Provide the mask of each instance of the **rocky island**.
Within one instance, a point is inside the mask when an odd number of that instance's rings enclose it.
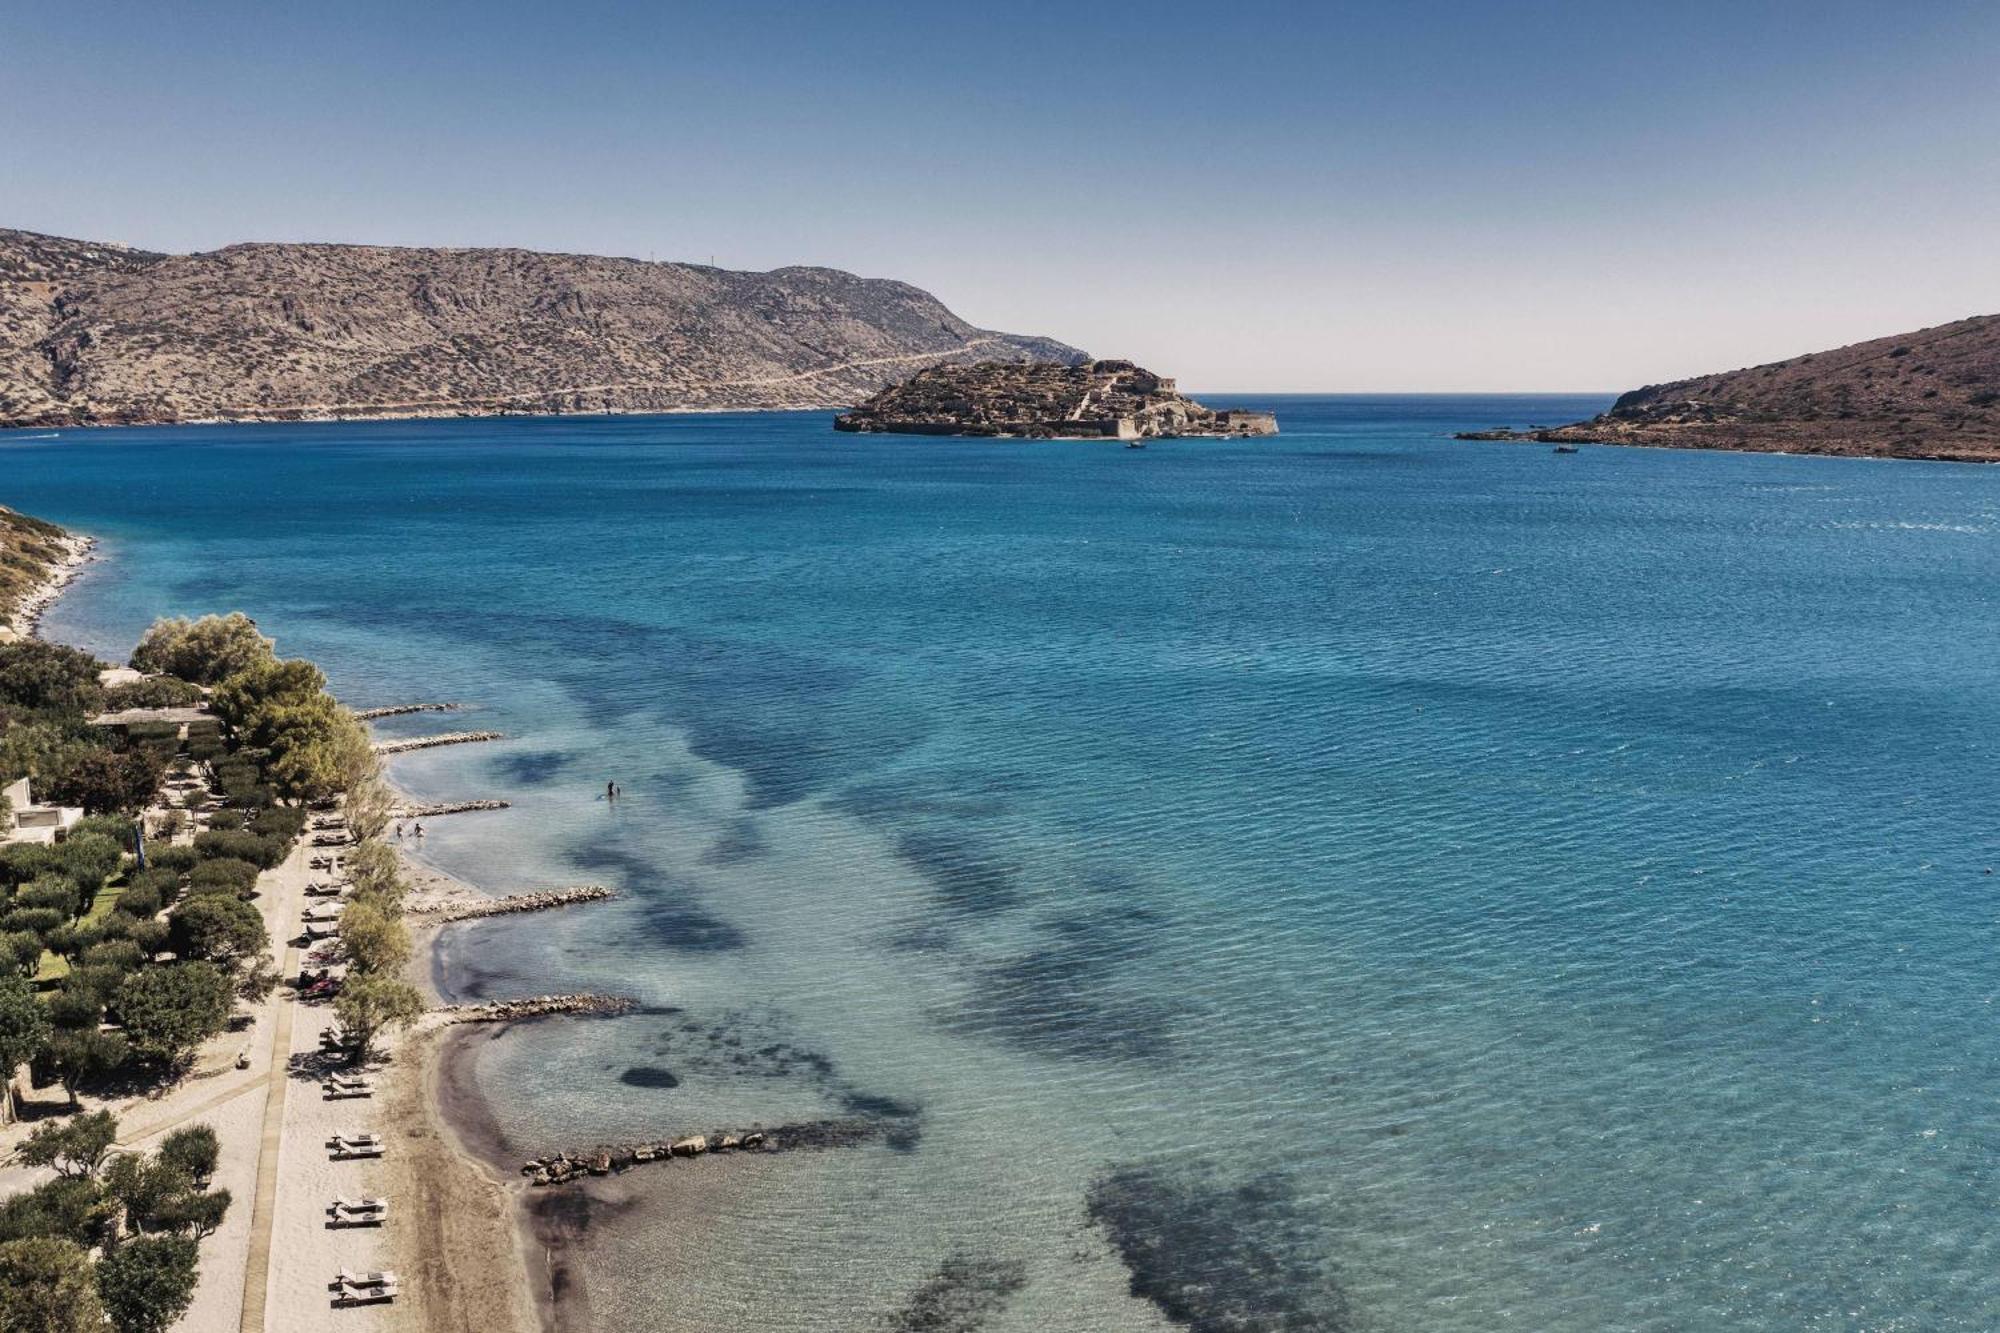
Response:
[[[988,360],[971,365],[936,365],[878,393],[859,406],[834,418],[834,428],[842,431],[1046,439],[1070,438],[1138,440],[1157,437],[1270,435],[1278,432],[1275,416],[1265,411],[1213,410],[1178,393],[1175,382],[1123,360],[1095,360],[1074,364],[1045,362],[1011,363]]]
[[[1589,443],[2000,463],[2000,316],[1983,316],[1755,367],[1636,389],[1619,397],[1609,411],[1589,421],[1555,427],[1464,432],[1457,438],[1531,440],[1563,445]]]
[[[710,266],[522,250],[257,243],[180,256],[0,228],[0,427],[638,412],[831,408],[849,404],[917,368],[944,360],[1083,360],[1082,353],[1057,341],[978,329],[915,286],[820,267],[742,273]]]

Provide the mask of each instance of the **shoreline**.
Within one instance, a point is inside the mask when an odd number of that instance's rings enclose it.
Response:
[[[65,530],[64,535],[56,540],[65,552],[39,583],[28,591],[0,629],[0,643],[13,638],[26,639],[39,637],[41,621],[59,600],[63,593],[95,559],[94,553],[99,543],[97,538]]]
[[[497,1167],[502,1145],[494,1118],[465,1067],[464,1048],[489,1025],[451,1026],[408,1032],[401,1041],[382,1107],[386,1125],[409,1149],[393,1158],[388,1173],[393,1191],[412,1201],[404,1224],[394,1230],[390,1243],[396,1269],[410,1284],[409,1327],[444,1333],[535,1333],[549,1326],[536,1293],[536,1265],[519,1189]],[[397,846],[398,857],[410,882],[411,956],[404,975],[434,1008],[449,999],[439,984],[442,932],[447,923],[417,909],[484,903],[494,896],[419,859],[409,847]]]

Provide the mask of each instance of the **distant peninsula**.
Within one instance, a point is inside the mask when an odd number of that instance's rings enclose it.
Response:
[[[1278,432],[1274,415],[1264,411],[1214,410],[1178,393],[1174,379],[1162,377],[1124,360],[1091,360],[1079,364],[987,362],[934,366],[880,392],[834,421],[836,431],[1046,439],[1073,438],[1138,440],[1161,437],[1270,435]]]
[[[2000,463],[2000,316],[1981,316],[1747,369],[1639,388],[1620,397],[1609,411],[1589,421],[1554,427],[1463,432],[1461,439],[1527,439],[1564,445],[1587,443]]]
[[[0,426],[37,427],[213,421],[272,421],[699,410],[823,409],[849,405],[916,368],[946,360],[1082,362],[1085,354],[1056,340],[977,329],[916,286],[819,267],[737,272],[708,266],[504,249],[409,248],[342,244],[245,244],[181,256],[0,228]]]

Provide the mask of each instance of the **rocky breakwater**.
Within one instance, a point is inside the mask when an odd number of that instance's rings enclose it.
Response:
[[[443,703],[423,703],[385,706],[366,709],[356,711],[355,716],[364,721],[395,716],[401,716],[429,712],[458,711],[463,706],[457,703],[445,702]]]
[[[612,898],[616,893],[608,887],[597,885],[580,885],[566,888],[533,892],[475,901],[449,901],[430,906],[409,908],[410,915],[426,916],[439,924],[502,915],[547,910]]]
[[[727,1133],[690,1136],[672,1140],[657,1140],[622,1146],[603,1146],[583,1151],[562,1151],[531,1159],[522,1165],[521,1172],[531,1186],[540,1187],[563,1184],[587,1176],[602,1176],[624,1171],[640,1164],[701,1157],[713,1153],[771,1150],[775,1147],[761,1130],[739,1134]]]
[[[474,800],[417,805],[398,808],[392,816],[397,819],[410,819],[433,818],[450,814],[510,809],[510,802],[497,799]]]
[[[1123,360],[1098,360],[1077,364],[987,362],[934,366],[880,392],[834,421],[836,431],[1040,439],[1099,438],[1134,440],[1163,437],[1272,435],[1279,429],[1271,412],[1211,409],[1178,393],[1175,382]]]
[[[430,1020],[438,1025],[512,1022],[559,1015],[578,1016],[611,1016],[630,1012],[635,1006],[632,1000],[622,997],[583,993],[538,996],[512,1000],[446,1005],[430,1010]]]
[[[441,746],[482,742],[503,739],[503,733],[496,731],[465,731],[376,742],[374,748],[377,755],[392,755]]]

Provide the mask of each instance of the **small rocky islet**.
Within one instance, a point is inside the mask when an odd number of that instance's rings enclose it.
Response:
[[[1142,440],[1147,438],[1257,436],[1277,434],[1276,416],[1268,411],[1214,410],[1179,393],[1174,382],[1125,360],[1089,360],[1077,364],[984,362],[968,365],[937,365],[883,390],[833,421],[835,430],[860,433],[890,433],[1036,439],[1103,439]]]

